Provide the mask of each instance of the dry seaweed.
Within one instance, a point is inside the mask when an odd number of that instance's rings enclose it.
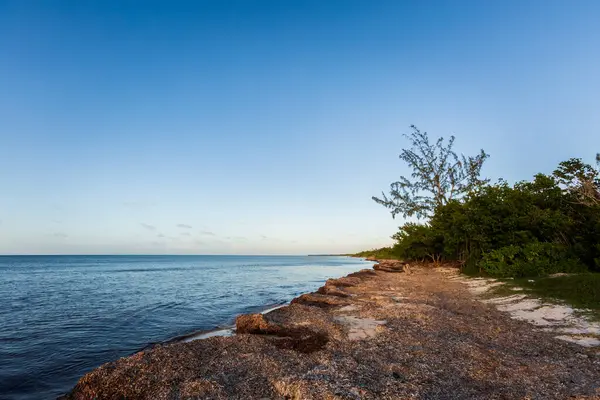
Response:
[[[315,293],[301,296],[289,305],[263,316],[247,316],[238,318],[238,331],[247,333],[156,347],[102,366],[84,376],[66,399],[110,399],[379,399],[597,399],[600,388],[600,357],[597,351],[560,341],[522,321],[513,320],[490,305],[476,301],[463,284],[449,279],[436,269],[413,266],[411,274],[374,271],[330,281],[325,285],[353,296],[343,297]],[[369,334],[350,336],[362,320],[378,322],[369,326]]]

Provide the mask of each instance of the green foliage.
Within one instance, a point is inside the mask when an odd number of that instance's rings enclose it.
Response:
[[[489,156],[482,149],[478,155],[471,157],[459,156],[452,150],[455,138],[453,135],[446,144],[441,136],[435,143],[430,143],[427,132],[421,132],[416,126],[411,125],[412,133],[404,136],[411,142],[411,148],[402,150],[399,158],[407,163],[412,170],[411,179],[401,175],[399,181],[391,183],[389,196],[382,192],[382,198],[372,197],[374,201],[390,209],[393,217],[400,214],[406,217],[415,216],[419,218],[427,218],[433,213],[436,207],[442,206],[455,199],[459,199],[468,194],[474,193],[489,181],[480,179],[480,173],[483,163]]]
[[[580,159],[575,158],[560,163],[558,167],[553,174],[557,181],[565,191],[571,195],[573,201],[579,204],[588,205],[600,205],[600,179],[598,171],[591,166],[585,163]]]
[[[557,208],[561,202],[561,192],[552,179],[542,175],[537,175],[533,182],[521,182],[511,187],[504,182],[483,188],[481,192],[461,202],[456,202],[438,209],[430,222],[431,227],[444,237],[444,250],[442,256],[446,259],[464,260],[475,251],[481,254],[513,244],[522,245],[533,241],[550,242],[562,242],[566,239],[562,233],[571,229],[572,220]]]
[[[511,245],[485,253],[480,263],[480,268],[491,276],[500,277],[528,277],[543,276],[560,272],[574,273],[586,271],[586,267],[568,253],[568,249],[565,246],[553,243],[534,242],[534,241],[523,246]]]
[[[364,251],[354,254],[355,257],[369,258],[378,259],[401,259],[401,255],[397,253],[395,249],[391,247],[383,247],[383,248]]]
[[[542,276],[558,272],[580,272],[586,270],[600,272],[600,200],[600,181],[598,171],[577,158],[560,163],[552,175],[537,174],[531,181],[518,182],[512,186],[502,180],[495,184],[482,186],[462,196],[444,198],[431,204],[433,212],[426,224],[405,223],[394,237],[396,243],[392,250],[396,258],[459,261],[463,266],[463,270],[473,273],[486,273],[494,276],[511,277]]]
[[[426,225],[411,223],[407,223],[401,227],[399,232],[392,237],[398,242],[394,247],[395,254],[402,255],[400,258],[437,261],[443,245],[442,238],[435,234],[437,233]]]
[[[537,279],[532,282],[526,279],[514,282],[527,288],[544,297],[556,298],[565,300],[577,307],[600,310],[600,274],[596,273],[586,273],[584,274],[570,275]]]

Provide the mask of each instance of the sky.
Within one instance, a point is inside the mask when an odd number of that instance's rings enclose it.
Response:
[[[0,254],[289,254],[353,252],[386,245],[403,220],[370,199],[410,170],[398,159],[411,123],[435,137],[456,135],[455,150],[472,156],[482,148],[491,155],[482,173],[493,180],[503,177],[510,182],[531,178],[536,172],[551,172],[559,161],[578,156],[591,163],[600,145],[600,2],[594,0],[416,1],[126,1],[0,1]]]

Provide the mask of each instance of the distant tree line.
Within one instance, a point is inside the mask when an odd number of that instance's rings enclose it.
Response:
[[[480,177],[482,166],[489,156],[482,149],[478,155],[471,157],[459,156],[453,150],[454,136],[446,144],[442,138],[430,143],[427,133],[412,126],[412,134],[407,136],[412,146],[403,150],[399,157],[413,170],[411,175],[391,184],[389,193],[372,199],[391,210],[392,216],[417,217],[420,222],[405,222],[393,237],[394,246],[373,252],[363,252],[358,255],[386,258],[456,262],[466,271],[483,273],[500,277],[518,277],[541,276],[559,272],[600,272],[600,176],[598,169],[575,158],[560,163],[551,174],[536,174],[530,181],[522,181],[511,185],[502,180],[494,183]],[[600,166],[600,153],[595,158]]]

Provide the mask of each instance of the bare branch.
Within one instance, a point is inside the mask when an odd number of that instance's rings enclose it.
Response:
[[[415,216],[419,218],[428,218],[433,212],[436,207],[446,204],[452,200],[459,199],[478,190],[490,181],[486,179],[480,179],[481,167],[489,155],[482,150],[477,156],[473,157],[458,156],[453,150],[455,137],[451,136],[445,145],[443,137],[438,138],[434,144],[430,144],[427,132],[422,132],[415,126],[411,124],[412,134],[404,135],[410,142],[412,147],[402,150],[399,158],[408,164],[412,171],[410,179],[401,175],[399,181],[391,183],[389,197],[383,193],[381,198],[373,197],[374,201],[390,209],[393,217],[401,213],[404,217]]]

